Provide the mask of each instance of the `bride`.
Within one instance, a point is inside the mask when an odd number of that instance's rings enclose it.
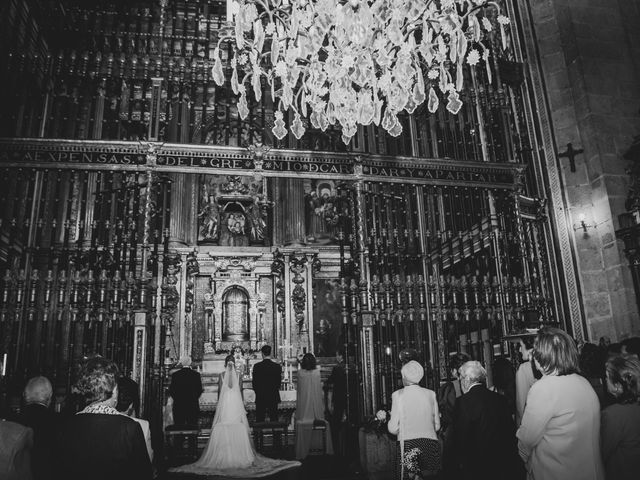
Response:
[[[256,453],[252,443],[249,426],[240,387],[240,380],[236,372],[233,354],[225,357],[225,371],[221,374],[219,390],[219,397],[208,443],[201,457],[195,463],[170,469],[171,472],[178,472],[235,477],[254,478],[271,475],[279,471],[301,465],[296,461],[288,461],[268,458]]]

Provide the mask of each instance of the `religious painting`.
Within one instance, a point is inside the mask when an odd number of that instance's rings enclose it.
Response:
[[[342,336],[342,326],[341,307],[339,287],[339,280],[335,279],[313,279],[313,340],[314,354],[318,357],[334,357],[336,353],[342,346],[343,341]]]
[[[336,228],[339,218],[336,199],[337,194],[335,182],[327,179],[322,179],[318,180],[312,180],[305,183],[305,230],[306,240],[308,244],[330,244],[335,243]]]
[[[266,198],[266,177],[257,181],[252,177],[233,176],[201,175],[199,187],[198,226],[198,243],[202,245],[238,246],[261,245],[270,245],[270,240],[268,227],[270,223],[270,214],[273,203]]]

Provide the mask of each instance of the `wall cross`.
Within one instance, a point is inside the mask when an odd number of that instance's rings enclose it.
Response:
[[[568,143],[566,151],[559,154],[559,158],[568,158],[570,163],[570,172],[576,172],[576,168],[575,161],[576,156],[584,152],[584,149],[573,149],[572,143]]]

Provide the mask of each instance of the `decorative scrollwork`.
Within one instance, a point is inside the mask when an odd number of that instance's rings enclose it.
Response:
[[[294,274],[292,281],[295,285],[292,294],[292,300],[295,319],[300,332],[304,331],[305,327],[306,293],[304,287],[301,285],[305,282],[303,274],[308,261],[306,255],[301,252],[295,252],[290,259],[290,271]]]

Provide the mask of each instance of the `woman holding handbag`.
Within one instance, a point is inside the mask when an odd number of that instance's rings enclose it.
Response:
[[[424,369],[418,362],[412,360],[403,366],[401,370],[404,388],[393,392],[391,418],[388,424],[388,429],[390,433],[398,436],[398,453],[396,457],[396,479],[401,480],[419,478],[426,478],[438,474],[441,468],[441,447],[436,433],[440,427],[439,412],[435,392],[418,385],[424,374]]]

